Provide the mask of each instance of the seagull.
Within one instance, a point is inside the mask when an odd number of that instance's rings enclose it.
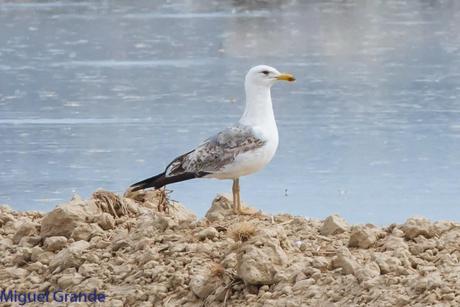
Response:
[[[281,73],[275,68],[265,65],[258,65],[249,70],[245,78],[245,85],[246,103],[244,112],[238,123],[226,128],[213,136],[205,140],[194,149],[174,159],[162,173],[134,184],[130,186],[130,192],[150,188],[159,189],[169,184],[197,178],[232,179],[233,183],[232,189],[233,195],[233,210],[235,214],[250,214],[241,207],[239,178],[256,172],[264,168],[272,159],[277,149],[279,140],[277,127],[273,111],[270,88],[279,80],[292,82],[296,80],[292,74]]]

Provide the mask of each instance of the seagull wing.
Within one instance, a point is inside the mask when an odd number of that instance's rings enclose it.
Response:
[[[227,128],[201,143],[197,148],[174,159],[166,168],[164,172],[131,185],[131,190],[134,191],[153,187],[157,189],[169,184],[173,183],[201,177],[221,171],[225,166],[232,163],[238,155],[261,147],[267,142],[259,137],[252,127],[242,125],[238,125]]]
[[[175,176],[185,172],[205,175],[218,172],[227,165],[233,162],[238,155],[262,147],[266,142],[256,134],[252,127],[243,125],[238,125],[227,128],[201,143],[196,149],[175,159],[166,169],[166,176]]]

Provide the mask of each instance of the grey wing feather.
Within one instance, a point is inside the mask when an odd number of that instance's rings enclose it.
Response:
[[[266,142],[257,136],[251,127],[242,125],[230,127],[225,129],[214,136],[206,140],[191,152],[177,158],[169,165],[166,171],[167,176],[177,175],[185,172],[196,173],[210,173],[217,172],[225,166],[235,160],[238,155],[245,152],[262,147]]]

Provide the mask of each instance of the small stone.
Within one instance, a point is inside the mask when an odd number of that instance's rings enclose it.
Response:
[[[66,289],[73,286],[80,284],[84,277],[77,273],[69,273],[63,275],[58,279],[57,284],[61,289]]]
[[[13,238],[13,243],[18,244],[23,237],[30,236],[36,234],[38,234],[38,230],[37,230],[39,226],[38,224],[30,221],[26,221],[22,223],[21,223],[17,229],[17,230]]]
[[[14,267],[9,267],[5,269],[6,273],[11,277],[17,279],[22,279],[26,277],[29,273],[26,269]]]
[[[358,264],[350,252],[346,247],[341,247],[337,252],[337,256],[332,260],[332,264],[334,268],[342,268],[342,273],[345,274],[354,274],[357,269],[359,266]]]
[[[415,293],[422,293],[426,291],[432,290],[436,288],[440,288],[442,285],[442,279],[439,273],[440,272],[434,272],[432,273],[422,277],[420,277],[413,279],[411,284],[412,288],[417,292]]]
[[[63,236],[54,236],[50,237],[47,237],[44,242],[44,246],[47,251],[49,251],[54,252],[62,249],[66,246],[67,242],[67,238]]]
[[[104,232],[96,223],[86,224],[88,223],[83,223],[79,225],[72,231],[71,237],[76,241],[82,240],[87,241],[96,236],[100,236],[104,234]]]
[[[206,299],[219,285],[218,279],[216,276],[212,276],[206,269],[202,271],[197,273],[192,276],[189,286],[195,295],[202,299]]]
[[[323,235],[333,235],[337,234],[342,233],[348,230],[349,227],[347,223],[344,219],[337,215],[331,215],[325,219],[322,226],[319,231]]]
[[[363,226],[353,226],[351,229],[351,233],[348,245],[350,247],[368,248],[372,246],[376,241],[377,239],[377,233],[375,229]]]
[[[385,249],[386,250],[392,250],[403,249],[407,250],[408,249],[408,245],[404,240],[403,238],[392,235],[389,235],[385,240],[383,246]]]
[[[38,246],[36,246],[31,249],[31,260],[34,262],[38,260],[39,256],[43,253],[43,249]]]
[[[317,257],[314,257],[312,262],[312,266],[315,268],[319,269],[323,271],[326,270],[329,264],[329,262],[325,257],[321,256]]]
[[[233,214],[232,204],[232,200],[226,195],[220,194],[215,197],[215,198],[212,203],[211,207],[207,212],[205,216],[210,222],[215,221],[222,220],[226,217]]]
[[[79,288],[85,291],[85,290],[90,289],[100,289],[102,288],[104,283],[103,282],[102,280],[96,277],[91,277],[81,282]]]
[[[79,267],[78,271],[82,276],[87,277],[96,275],[96,274],[100,268],[100,265],[93,263],[84,263]]]
[[[100,215],[100,210],[93,199],[88,201],[84,201],[79,198],[75,198],[71,202],[64,204],[58,206],[44,217],[42,221],[40,235],[44,238],[52,236],[64,236],[69,238],[74,230],[76,228],[81,224],[85,224],[92,221],[94,217]]]
[[[436,233],[434,225],[427,219],[423,218],[409,218],[404,224],[400,226],[401,229],[404,233],[405,237],[409,239],[413,239],[421,234],[427,238],[433,237]]]
[[[63,269],[74,267],[78,267],[84,262],[83,253],[85,251],[89,248],[90,244],[85,241],[78,241],[71,244],[66,248],[62,250],[52,259],[50,263],[50,267],[51,271],[55,270],[56,268],[60,268],[60,270],[65,270]]]
[[[106,213],[102,213],[102,214],[98,216],[97,221],[98,225],[104,230],[109,230],[114,228],[115,226],[115,220],[111,214]]]
[[[294,292],[301,291],[305,291],[317,282],[312,278],[308,278],[310,279],[299,280],[301,281],[296,282],[292,288],[292,289]]]
[[[218,231],[213,227],[209,227],[205,229],[204,229],[197,234],[197,236],[199,240],[212,239],[218,237]]]
[[[276,232],[261,231],[247,241],[243,243],[239,251],[237,259],[237,274],[246,284],[255,285],[270,285],[275,283],[275,277],[280,270],[285,267],[288,261],[288,258],[285,252],[281,247],[279,239],[276,238]]]

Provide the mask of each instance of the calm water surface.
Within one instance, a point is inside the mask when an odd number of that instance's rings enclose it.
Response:
[[[243,108],[243,77],[249,67],[264,63],[295,74],[298,80],[295,84],[277,84],[272,92],[280,135],[280,147],[272,163],[262,172],[242,179],[242,197],[248,203],[269,212],[283,212],[321,218],[335,212],[356,223],[371,222],[381,224],[402,221],[409,216],[422,215],[435,219],[460,219],[460,1],[266,1],[185,1],[0,1],[0,203],[7,203],[18,209],[49,210],[77,193],[85,197],[98,188],[122,192],[129,184],[157,173],[174,157],[190,149],[209,135],[238,120]],[[230,192],[231,181],[198,180],[172,185],[173,196],[202,216],[217,192]]]

